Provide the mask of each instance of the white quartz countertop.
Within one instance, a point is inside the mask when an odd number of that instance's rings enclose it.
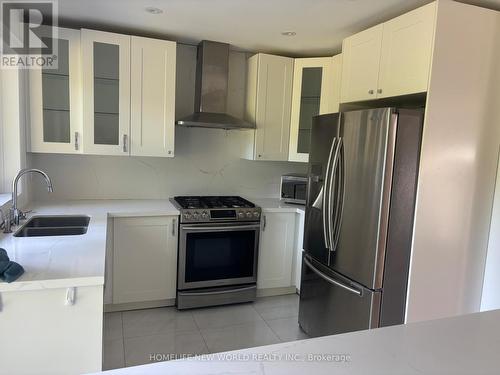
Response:
[[[261,207],[264,212],[289,212],[304,213],[305,211],[305,206],[284,203],[283,201],[278,198],[248,198],[248,200],[257,205]]]
[[[19,279],[12,283],[0,282],[0,292],[96,285],[104,285],[104,279],[107,229],[108,217],[137,217],[179,215],[179,211],[167,200],[99,200],[93,201],[75,201],[36,203],[27,208],[33,210],[27,216],[46,215],[86,215],[91,217],[87,233],[79,236],[65,236],[18,238],[0,233],[0,248],[6,249],[11,260],[20,263],[26,271]]]
[[[184,374],[194,375],[209,374],[213,375],[248,374],[276,375],[311,374],[317,375],[346,374],[387,374],[401,375],[424,374],[498,374],[500,370],[500,310],[457,317],[324,337],[210,355],[199,357],[126,368],[104,372],[111,375]]]
[[[31,290],[96,285],[104,285],[104,278],[107,230],[108,217],[137,217],[179,215],[179,210],[168,200],[83,200],[79,201],[70,201],[35,203],[26,209],[31,210],[27,217],[42,215],[86,215],[91,217],[87,233],[80,236],[64,236],[15,238],[12,234],[6,235],[0,232],[0,248],[5,248],[11,260],[20,263],[26,271],[19,279],[12,283],[0,282],[0,292],[23,290]],[[285,204],[277,198],[250,198],[249,200],[261,207],[264,212],[291,212],[304,213],[304,206]]]

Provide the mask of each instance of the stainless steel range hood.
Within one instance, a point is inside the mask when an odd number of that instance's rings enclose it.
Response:
[[[198,46],[196,78],[195,97],[195,108],[193,114],[177,121],[178,125],[190,127],[218,128],[225,129],[242,129],[255,128],[255,125],[227,114],[228,73],[229,51],[229,44],[210,41],[202,41]]]

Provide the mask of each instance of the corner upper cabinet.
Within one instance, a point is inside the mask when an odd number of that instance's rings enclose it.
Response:
[[[83,83],[83,105],[84,137],[85,154],[114,155],[129,155],[130,149],[130,36],[98,31],[82,29],[81,36]]]
[[[340,74],[336,71],[340,70],[340,59],[337,57],[326,57],[322,58],[299,58],[294,60],[294,70],[291,115],[289,155],[289,161],[302,162],[307,162],[309,153],[310,141],[312,122],[312,117],[322,114],[336,112],[338,111],[339,103],[338,93],[340,90]]]
[[[292,86],[294,58],[290,58],[259,53],[251,57],[248,61],[247,92],[246,120],[257,125],[255,130],[245,131],[247,148],[243,158],[254,160],[287,161],[288,157],[290,126]]]
[[[132,36],[131,42],[131,156],[174,157],[175,118],[175,90],[176,68],[176,42]]]
[[[58,38],[53,41],[57,48],[57,69],[42,68],[42,69],[29,69],[29,110],[30,134],[28,150],[32,152],[49,153],[83,153],[81,142],[82,132],[81,80],[80,57],[80,32],[76,30],[58,28]],[[42,26],[41,31],[47,39],[51,37],[51,30]]]
[[[436,3],[433,2],[410,12],[345,39],[343,43],[343,59],[341,103],[369,100],[427,92],[433,46],[435,26]]]
[[[343,42],[342,52],[343,58],[342,83],[341,96],[341,102],[348,102],[375,99],[377,94],[380,58],[382,41],[383,25],[381,24],[366,30],[347,38]]]

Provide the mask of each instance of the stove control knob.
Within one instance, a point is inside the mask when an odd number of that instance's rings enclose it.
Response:
[[[194,212],[193,215],[192,215],[194,219],[198,219],[199,215],[199,213],[198,212]]]
[[[255,218],[259,218],[260,217],[260,213],[257,211],[255,211],[253,215]]]
[[[252,213],[251,212],[247,212],[246,214],[247,218],[252,218]]]
[[[202,219],[208,219],[209,217],[209,215],[207,211],[203,211],[201,215]]]
[[[242,219],[246,216],[245,215],[244,212],[239,212],[238,215],[239,218]]]
[[[191,219],[191,214],[187,213],[184,214],[184,219],[189,220]]]

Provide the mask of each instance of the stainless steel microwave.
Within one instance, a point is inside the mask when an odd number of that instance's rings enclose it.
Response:
[[[281,177],[281,199],[286,203],[305,205],[306,201],[307,188],[308,180],[307,175],[299,174],[288,174]]]

